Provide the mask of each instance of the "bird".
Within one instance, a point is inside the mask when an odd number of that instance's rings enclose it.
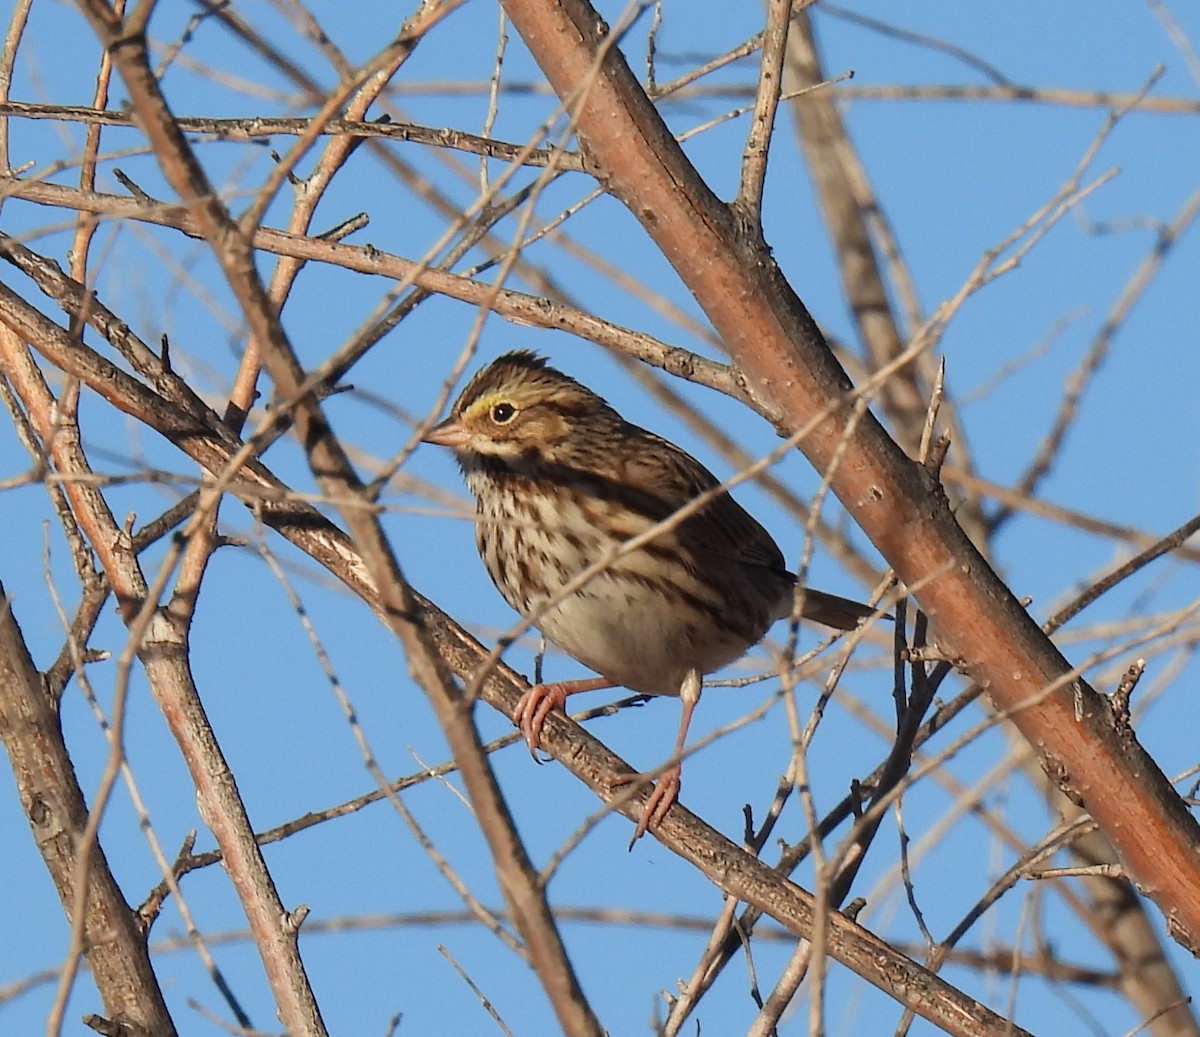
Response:
[[[469,379],[446,418],[423,435],[423,442],[451,449],[476,502],[475,541],[484,566],[503,598],[556,646],[599,676],[533,686],[520,699],[513,718],[535,759],[546,718],[573,694],[618,686],[649,696],[678,696],[683,704],[672,763],[661,773],[644,805],[630,846],[663,819],[680,794],[684,744],[705,676],[737,660],[764,637],[774,621],[792,615],[797,581],[775,540],[721,485],[704,465],[673,443],[624,419],[604,398],[529,350],[516,350],[500,356]],[[802,616],[831,628],[850,631],[876,611],[870,606],[814,589],[806,589]],[[710,498],[676,522],[669,519],[703,494]],[[662,529],[631,550],[622,546],[662,523]],[[584,581],[579,577],[589,566],[597,570]],[[646,781],[639,774],[622,781]]]

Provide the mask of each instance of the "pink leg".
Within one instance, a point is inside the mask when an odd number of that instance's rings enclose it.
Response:
[[[542,728],[547,717],[555,708],[565,712],[565,700],[570,695],[582,692],[605,689],[613,686],[611,682],[601,677],[549,684],[534,685],[521,697],[514,712],[513,721],[520,730],[532,754],[536,757],[536,751],[540,748]]]
[[[657,826],[678,798],[681,787],[682,758],[687,734],[696,705],[699,700],[700,684],[698,675],[691,674],[685,681],[681,693],[682,714],[673,757],[677,761],[661,774],[643,806],[639,822],[629,845],[629,849],[653,826]],[[628,784],[641,781],[641,775],[628,775],[617,779],[613,784]]]

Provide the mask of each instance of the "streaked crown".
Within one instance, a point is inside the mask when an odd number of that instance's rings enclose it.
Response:
[[[549,365],[545,359],[524,349],[505,354],[477,373],[460,394],[447,418],[426,437],[428,441],[452,447],[459,455],[476,454],[500,458],[516,458],[535,449],[549,456],[584,429],[609,429],[622,421],[598,394]]]

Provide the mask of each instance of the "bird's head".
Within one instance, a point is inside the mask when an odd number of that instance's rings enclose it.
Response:
[[[615,420],[620,420],[602,398],[573,379],[549,366],[545,359],[525,350],[503,355],[476,374],[460,394],[446,419],[429,431],[422,441],[451,448],[461,462],[482,458],[511,462],[535,456],[544,461],[566,461],[579,441],[598,426],[607,427]]]

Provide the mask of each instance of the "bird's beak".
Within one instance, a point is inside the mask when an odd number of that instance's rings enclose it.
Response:
[[[434,427],[423,437],[422,442],[457,449],[466,445],[471,440],[471,434],[459,419],[450,417]]]

